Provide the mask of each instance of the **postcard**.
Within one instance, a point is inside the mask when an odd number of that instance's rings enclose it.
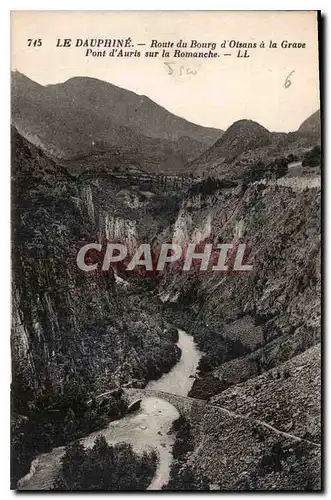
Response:
[[[11,16],[11,71],[12,277],[11,488],[15,490],[96,491],[321,491],[321,473],[321,134],[319,48],[320,12],[313,11],[77,11],[12,11]]]

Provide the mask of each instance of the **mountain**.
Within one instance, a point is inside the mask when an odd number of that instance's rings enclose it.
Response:
[[[320,134],[321,130],[321,123],[320,110],[318,110],[314,113],[303,122],[300,126],[298,130],[299,133],[309,133]]]
[[[212,161],[215,159],[223,159],[226,163],[230,162],[243,152],[250,149],[255,149],[262,146],[269,145],[271,141],[271,135],[269,131],[258,123],[251,120],[239,120],[230,126],[223,135],[207,152],[203,153],[199,159],[201,161]]]
[[[164,123],[153,126],[149,136],[146,113],[153,117],[155,104],[148,100],[136,121],[131,119],[131,93],[92,79],[73,79],[63,84],[43,87],[16,73],[13,84],[13,120],[25,137],[12,127],[12,368],[12,488],[22,476],[31,478],[37,469],[48,476],[60,448],[46,458],[44,453],[82,438],[108,426],[109,422],[126,414],[124,395],[130,387],[148,397],[147,382],[169,371],[181,357],[172,325],[191,334],[202,356],[188,396],[166,393],[153,395],[167,401],[177,397],[179,417],[170,428],[174,439],[168,489],[190,489],[192,478],[197,490],[204,486],[225,491],[250,490],[320,490],[321,453],[320,360],[321,324],[321,188],[307,179],[267,179],[260,183],[223,183],[216,179],[196,179],[189,185],[146,174],[142,170],[169,172],[187,168],[183,151],[204,143],[181,128],[173,140],[162,108]],[[110,268],[110,272],[82,273],[77,266],[77,251],[87,242],[122,241],[133,251],[142,242],[151,242],[156,249],[162,242],[180,241],[182,245],[212,243],[245,244],[250,272],[232,272],[233,254],[228,257],[229,272],[215,273],[169,267],[164,273],[140,275]],[[263,162],[266,166],[272,159],[299,155],[319,142],[319,135],[306,130],[289,133],[273,133],[252,120],[239,120],[188,166],[191,170],[236,179]],[[42,488],[52,488],[42,473]],[[163,441],[166,431],[163,425],[158,433]],[[110,390],[114,396],[98,399]],[[108,104],[110,94],[116,103]],[[43,452],[41,459],[30,461]]]
[[[195,170],[213,169],[217,168],[221,164],[229,165],[242,154],[250,150],[254,150],[261,147],[271,145],[272,134],[265,128],[256,122],[244,119],[237,121],[229,127],[219,140],[209,149],[191,164],[191,168]]]
[[[222,134],[221,130],[203,127],[176,116],[146,97],[94,78],[76,77],[59,84],[42,86],[18,72],[13,72],[12,77],[12,120],[18,131],[29,140],[56,157],[69,158],[81,154],[87,154],[101,149],[106,150],[115,146],[125,153],[131,152],[138,158],[143,158],[143,169],[155,171],[180,171],[184,169],[187,162],[198,156],[215,142]]]
[[[220,131],[216,129],[202,127],[192,123],[169,112],[144,95],[139,95],[106,82],[97,79],[84,77],[76,77],[60,84],[46,86],[48,89],[60,94],[64,95],[73,101],[77,100],[83,106],[107,117],[111,116],[115,123],[134,129],[147,136],[169,140],[187,136],[200,142],[210,145],[219,137]]]
[[[225,178],[242,178],[248,168],[252,168],[259,162],[266,164],[278,159],[286,158],[291,154],[301,159],[306,152],[313,147],[320,144],[320,138],[319,111],[304,121],[297,132],[283,133],[269,131],[258,123],[251,120],[240,120],[231,125],[225,132],[220,139],[199,157],[191,162],[189,170],[199,175],[210,175]]]

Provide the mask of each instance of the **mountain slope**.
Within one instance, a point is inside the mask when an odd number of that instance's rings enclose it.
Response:
[[[178,358],[178,351],[164,329],[168,320],[193,334],[203,354],[199,377],[194,383],[191,396],[203,399],[213,397],[212,405],[189,399],[196,407],[190,414],[194,448],[186,457],[181,472],[185,484],[185,467],[191,467],[214,487],[226,490],[261,489],[319,489],[320,453],[319,446],[319,382],[320,302],[321,285],[320,266],[320,189],[293,190],[273,184],[252,184],[245,189],[213,186],[204,194],[203,184],[181,195],[182,207],[175,220],[176,208],[168,192],[143,198],[137,188],[117,186],[115,178],[90,182],[70,177],[65,170],[13,130],[12,147],[13,159],[13,311],[12,358],[14,407],[22,420],[28,415],[27,452],[36,451],[28,439],[45,434],[50,446],[62,444],[54,441],[61,433],[47,431],[49,422],[54,422],[54,412],[42,424],[42,432],[32,426],[35,416],[45,411],[35,394],[47,394],[54,408],[58,408],[61,394],[70,399],[80,386],[87,395],[122,386],[143,387],[146,381],[167,370]],[[249,273],[217,275],[212,273],[170,272],[151,282],[165,302],[154,307],[151,295],[143,287],[147,280],[135,292],[133,283],[122,289],[112,274],[89,276],[80,274],[75,263],[78,242],[95,240],[96,236],[140,241],[169,241],[173,235],[183,234],[186,241],[247,243],[254,269]],[[70,422],[70,414],[63,412],[63,419]],[[235,145],[236,134],[227,143]],[[257,135],[266,133],[254,126]],[[19,428],[14,437],[23,435]],[[18,440],[18,450],[25,449]]]
[[[298,130],[299,133],[309,133],[320,134],[321,130],[321,123],[320,110],[318,110],[314,113],[303,122],[300,126]]]
[[[49,85],[47,89],[66,96],[72,100],[76,100],[90,110],[91,106],[99,113],[110,114],[114,122],[139,131],[146,136],[171,140],[186,136],[209,145],[219,138],[220,130],[202,127],[192,123],[169,112],[144,95],[138,95],[133,92],[123,89],[109,83],[92,78],[75,77],[61,84]],[[84,103],[80,102],[83,96]]]
[[[270,145],[272,136],[268,130],[256,122],[249,120],[239,120],[230,126],[217,142],[190,165],[191,169],[212,169],[221,164],[229,165],[239,156],[249,150],[254,150],[261,147]]]
[[[134,237],[133,230],[144,224],[135,216],[138,210],[128,207],[121,186],[108,182],[108,191],[81,180],[75,181],[63,167],[47,157],[45,153],[22,137],[12,127],[12,234],[15,244],[13,248],[13,334],[12,338],[14,375],[24,381],[34,392],[42,392],[50,381],[55,389],[65,382],[67,368],[65,359],[71,349],[71,365],[73,372],[85,359],[86,365],[97,362],[101,366],[93,368],[93,374],[79,369],[80,376],[86,376],[90,384],[98,384],[107,371],[101,368],[104,347],[103,342],[112,344],[116,336],[116,317],[135,323],[135,310],[130,306],[128,316],[121,308],[126,306],[131,292],[126,292],[125,302],[115,298],[113,292],[117,285],[111,272],[96,278],[80,271],[76,264],[77,250],[87,241],[94,241],[98,233],[100,242],[115,232],[118,238]],[[148,356],[146,342],[154,341],[154,354],[157,345],[169,342],[159,337],[162,332],[155,321],[156,328],[154,333],[143,327],[139,335],[148,331],[148,339],[144,338],[144,356]],[[85,346],[97,323],[98,336],[103,328],[111,330],[113,320],[113,332],[104,333],[100,341],[87,351]],[[103,360],[111,371],[110,366],[123,362],[123,352],[118,352]],[[130,367],[124,372],[117,375],[130,381]],[[145,225],[152,224],[147,214],[141,216]],[[87,303],[89,304],[89,313],[81,314]],[[130,366],[135,366],[142,375],[141,367],[132,362]],[[134,191],[127,188],[128,194],[135,195]],[[143,313],[139,311],[140,328]],[[132,324],[127,331],[133,332]],[[155,217],[155,226],[159,220]],[[154,203],[152,198],[149,207]]]
[[[48,152],[58,157],[68,158],[80,154],[92,152],[96,149],[106,150],[114,146],[146,159],[145,168],[151,170],[160,169],[182,171],[186,162],[198,156],[222,134],[221,130],[207,128],[196,125],[174,115],[152,101],[148,98],[93,78],[77,77],[60,84],[42,86],[16,71],[12,76],[12,121],[21,134]]]
[[[270,132],[258,123],[251,120],[240,120],[231,125],[215,144],[189,165],[189,170],[202,175],[210,175],[225,178],[241,178],[245,174],[245,170],[261,162],[266,165],[277,159],[286,158],[290,155],[296,155],[300,160],[308,149],[320,144],[320,136],[319,113],[318,111],[302,124],[297,132],[283,133]]]
[[[205,153],[200,158],[200,160],[207,160],[211,161],[215,158],[224,158],[225,162],[229,162],[247,149],[254,149],[266,145],[270,143],[271,135],[269,131],[259,124],[251,120],[239,120],[230,126],[219,140]]]
[[[206,194],[194,192],[184,203],[174,227],[174,235],[184,234],[186,244],[198,241],[203,249],[203,243],[245,243],[249,251],[248,261],[253,267],[252,271],[239,273],[232,272],[216,274],[209,270],[204,273],[193,271],[165,275],[160,287],[160,296],[169,306],[169,314],[173,322],[193,334],[200,350],[204,353],[199,366],[200,372],[189,394],[191,398],[203,399],[221,408],[205,408],[199,413],[192,410],[193,420],[194,451],[187,454],[184,462],[178,470],[179,479],[185,481],[185,470],[192,468],[197,476],[206,477],[215,488],[223,490],[293,489],[307,490],[320,488],[320,454],[319,443],[321,435],[320,399],[321,281],[320,240],[320,214],[321,188],[301,188],[296,190],[270,182],[265,184],[251,184],[245,189],[216,189]],[[287,439],[282,433],[293,434],[296,439]],[[264,427],[255,424],[263,420]]]
[[[150,199],[128,186],[125,191],[113,178],[98,182],[74,178],[65,168],[23,137],[12,127],[11,145],[12,157],[12,330],[11,338],[12,382],[12,487],[16,487],[16,481],[28,472],[31,461],[37,453],[77,438],[76,431],[83,432],[82,416],[88,398],[94,393],[134,382],[141,385],[169,370],[178,361],[180,353],[174,339],[167,335],[161,314],[152,308],[149,298],[133,286],[123,288],[111,271],[96,276],[79,270],[76,263],[77,251],[88,241],[119,238],[130,243],[150,230],[154,235],[161,223],[159,212],[166,218],[177,205],[168,193],[164,197],[152,192]],[[93,420],[86,416],[87,434],[93,430]],[[79,394],[79,409],[75,405],[74,398]],[[60,421],[61,431],[56,427]]]

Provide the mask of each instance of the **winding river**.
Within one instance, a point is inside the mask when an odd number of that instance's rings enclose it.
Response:
[[[159,397],[145,397],[142,401],[140,410],[119,420],[111,422],[105,429],[95,432],[80,440],[85,447],[92,447],[97,436],[103,435],[109,444],[124,442],[130,443],[135,451],[139,453],[155,449],[159,456],[159,464],[155,475],[148,489],[153,490],[159,490],[168,482],[172,455],[172,448],[175,438],[173,433],[169,434],[172,423],[179,415],[178,410],[171,404]],[[182,352],[181,359],[169,372],[156,381],[152,381],[147,385],[146,389],[166,392],[186,396],[192,387],[201,355],[196,346],[192,337],[182,330],[179,330],[179,340],[177,344]],[[64,453],[65,447],[58,447],[47,453],[39,455],[33,462],[29,474],[19,481],[19,490],[49,490],[61,467],[61,458]]]

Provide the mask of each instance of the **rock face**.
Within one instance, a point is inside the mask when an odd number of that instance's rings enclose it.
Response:
[[[303,353],[267,372],[246,382],[233,386],[210,400],[204,408],[194,403],[187,416],[192,425],[195,438],[195,450],[187,461],[186,466],[190,466],[199,474],[203,474],[213,484],[217,484],[219,490],[319,490],[321,486],[320,474],[321,468],[320,448],[321,444],[320,369],[320,345],[316,345]]]
[[[180,226],[187,242],[193,241],[195,232],[208,214],[209,220],[208,242],[245,243],[250,247],[248,260],[253,266],[252,272],[239,274],[227,273],[217,277],[212,273],[183,272],[163,277],[162,295],[169,304],[173,321],[182,321],[182,327],[193,333],[200,349],[205,353],[200,364],[200,377],[195,382],[189,396],[207,400],[208,405],[200,410],[196,418],[192,416],[195,439],[195,452],[186,458],[186,465],[222,489],[320,489],[320,339],[321,317],[320,232],[320,188],[297,185],[296,189],[267,182],[250,185],[247,189],[217,190],[212,194],[193,196],[185,200],[180,215]],[[260,428],[256,421],[264,422],[267,427]],[[220,406],[220,411],[208,406]]]
[[[91,78],[73,78],[61,84],[42,86],[15,71],[12,76],[12,115],[13,123],[21,134],[40,147],[58,157],[69,158],[78,155],[109,150],[114,147],[122,154],[130,154],[136,163],[141,162],[144,169],[150,171],[183,171],[186,162],[198,156],[222,135],[222,131],[196,125],[174,115],[155,103],[145,96],[141,96],[106,82]]]
[[[121,286],[119,277],[110,272],[97,275],[89,275],[80,271],[76,264],[77,250],[87,242],[112,238],[120,239],[134,247],[142,221],[133,218],[134,209],[122,206],[121,201],[116,205],[116,191],[120,192],[120,186],[112,186],[106,194],[91,182],[74,182],[68,172],[46,156],[41,150],[24,139],[13,128],[12,134],[13,214],[13,326],[12,330],[13,392],[18,403],[22,394],[32,401],[34,397],[47,391],[62,392],[74,379],[89,392],[98,388],[115,387],[136,379],[145,381],[161,374],[164,368],[168,370],[179,357],[179,350],[171,340],[163,337],[164,323],[157,311],[152,315],[141,308],[143,297],[133,289]]]
[[[321,359],[320,344],[316,344],[302,353],[258,376],[236,386],[232,386],[218,395],[211,398],[211,403],[254,419],[262,420],[282,431],[290,433],[301,438],[310,440],[317,443],[321,443],[321,372],[320,365]]]
[[[219,490],[232,491],[264,490],[279,491],[289,490],[296,491],[318,490],[321,488],[320,475],[321,466],[320,445],[314,442],[298,438],[289,433],[282,433],[258,420],[218,407],[209,405],[203,406],[194,404],[188,418],[191,424],[195,442],[194,450],[184,465],[182,475],[187,468],[193,469],[195,474],[202,475]]]
[[[320,188],[312,188],[296,192],[289,188],[271,184],[251,185],[243,194],[238,190],[231,193],[216,192],[211,196],[201,196],[200,204],[196,203],[188,214],[191,229],[187,242],[193,240],[195,232],[208,213],[210,230],[208,236],[208,241],[236,243],[245,242],[250,251],[249,260],[253,266],[252,272],[240,275],[226,274],[221,277],[209,272],[204,274],[184,273],[172,277],[172,282],[165,277],[163,290],[170,296],[174,290],[181,290],[178,301],[188,293],[194,279],[196,283],[196,295],[192,297],[192,303],[203,304],[200,314],[208,327],[216,332],[228,331],[232,341],[239,337],[250,349],[259,350],[267,358],[270,350],[272,360],[275,356],[284,361],[319,341],[320,319]],[[276,348],[280,335],[285,349]],[[259,327],[251,338],[249,333],[255,325]],[[235,321],[234,327],[226,326]],[[183,210],[180,217],[184,219]]]

